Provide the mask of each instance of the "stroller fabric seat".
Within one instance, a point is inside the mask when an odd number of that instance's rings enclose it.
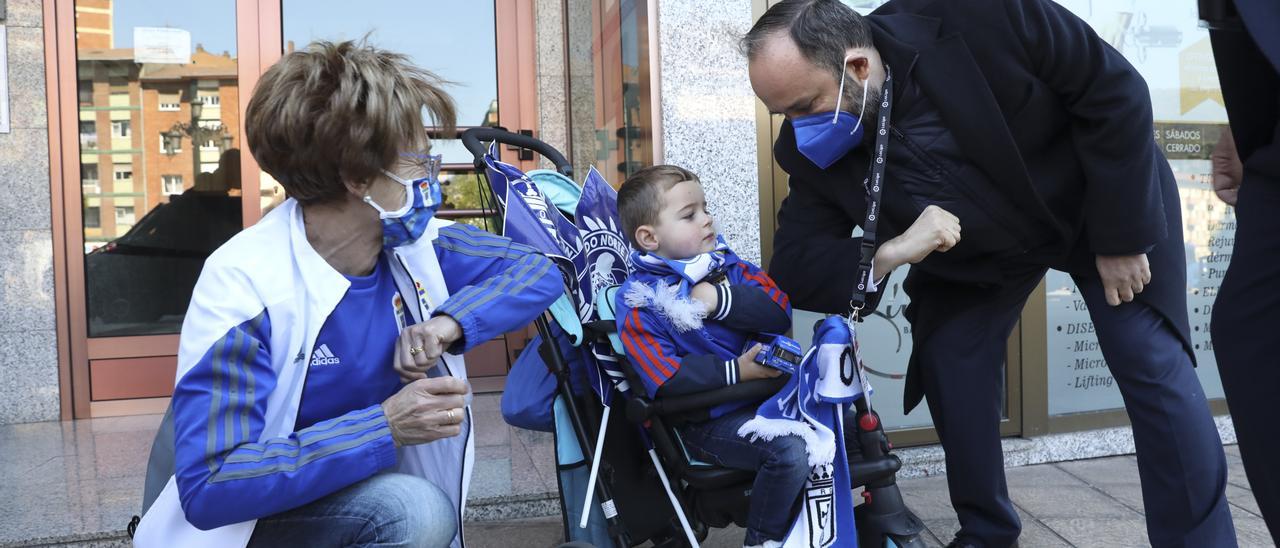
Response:
[[[616,318],[615,311],[616,295],[621,286],[617,285],[611,285],[598,292],[596,296],[595,306],[602,321],[613,322]],[[625,348],[615,328],[609,331],[608,335],[612,348],[617,355],[625,355]]]

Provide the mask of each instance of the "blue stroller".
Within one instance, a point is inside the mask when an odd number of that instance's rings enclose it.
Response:
[[[680,442],[677,425],[707,419],[712,406],[731,401],[764,401],[788,382],[786,377],[744,382],[710,392],[652,399],[630,386],[641,386],[636,370],[628,364],[613,318],[614,295],[627,274],[628,247],[617,224],[616,193],[593,168],[579,187],[572,179],[572,167],[561,153],[537,139],[494,128],[474,128],[462,133],[462,141],[490,185],[486,190],[503,220],[503,234],[547,254],[561,269],[567,291],[535,324],[539,335],[513,367],[503,399],[504,416],[512,425],[555,433],[565,539],[622,548],[651,541],[655,546],[698,546],[710,528],[745,523],[754,472],[725,468],[693,459]],[[923,547],[923,524],[906,507],[894,479],[902,461],[892,454],[878,417],[863,397],[850,404],[843,421],[851,487],[864,489],[854,517],[859,545],[871,547]],[[533,151],[552,161],[556,169],[525,172],[496,159],[499,144]]]

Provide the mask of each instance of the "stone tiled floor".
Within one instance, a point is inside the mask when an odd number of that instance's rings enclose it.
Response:
[[[146,416],[57,423],[38,423],[0,427],[0,547],[68,542],[80,546],[124,546],[123,527],[139,509],[145,462],[159,416]],[[1024,524],[1021,546],[1127,547],[1147,545],[1135,459],[1132,455],[1008,469],[1009,487]],[[477,457],[468,512],[468,545],[473,547],[556,546],[561,536],[558,502],[553,498],[557,488],[550,435],[511,428],[501,421],[497,395],[482,395],[475,398],[474,412],[477,422]],[[938,547],[951,538],[958,526],[948,499],[944,476],[901,480],[904,497],[928,527],[926,542]],[[1241,547],[1273,546],[1253,500],[1236,447],[1227,446],[1230,474],[1228,492]],[[732,528],[715,531],[702,546],[715,547],[741,546],[742,530]]]

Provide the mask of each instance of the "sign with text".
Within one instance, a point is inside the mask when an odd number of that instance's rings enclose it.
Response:
[[[141,27],[135,27],[133,36],[134,42],[134,61],[138,63],[173,64],[189,64],[191,60],[191,36],[189,31],[175,28]]]

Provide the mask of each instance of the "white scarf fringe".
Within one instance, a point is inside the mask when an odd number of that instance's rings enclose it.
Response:
[[[834,461],[836,447],[834,443],[824,443],[808,424],[802,420],[768,418],[760,416],[755,416],[740,427],[737,434],[752,441],[760,440],[769,441],[781,436],[792,435],[800,437],[805,441],[809,467],[815,467],[821,465],[828,465]]]
[[[679,333],[699,329],[703,326],[703,319],[707,316],[706,305],[692,298],[682,298],[678,295],[679,285],[671,286],[660,280],[652,287],[638,282],[629,284],[629,288],[624,296],[626,304],[633,309],[649,306],[669,322]]]

